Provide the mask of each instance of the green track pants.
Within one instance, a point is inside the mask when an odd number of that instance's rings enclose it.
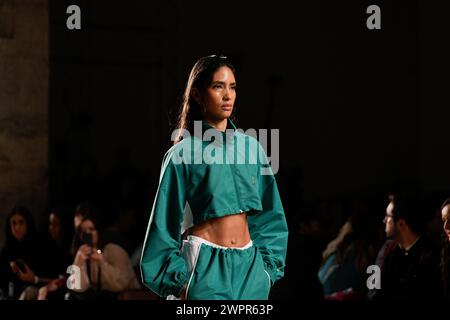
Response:
[[[181,254],[187,263],[189,275],[190,275],[187,290],[187,300],[268,300],[271,283],[269,274],[265,271],[264,264],[261,254],[251,241],[245,246],[241,248],[229,248],[220,246],[195,236],[188,236],[187,240],[183,240],[183,245],[181,250]]]

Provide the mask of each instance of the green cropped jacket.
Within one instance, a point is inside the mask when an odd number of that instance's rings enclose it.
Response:
[[[188,281],[187,266],[180,254],[182,239],[182,228],[186,221],[186,212],[190,211],[192,218],[191,224],[197,225],[209,219],[247,211],[247,220],[252,241],[262,254],[266,270],[270,276],[272,284],[284,275],[287,246],[288,230],[284,211],[278,190],[276,181],[263,148],[256,139],[237,130],[230,119],[225,133],[212,128],[205,120],[201,123],[202,137],[192,136],[185,138],[170,148],[164,156],[160,175],[159,184],[151,212],[140,263],[142,282],[154,292],[163,298],[169,295],[179,296],[184,286]],[[205,134],[210,133],[210,139],[205,139]]]

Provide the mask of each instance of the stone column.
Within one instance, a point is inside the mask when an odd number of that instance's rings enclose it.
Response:
[[[0,245],[4,244],[4,229],[5,219],[12,207],[17,203],[27,206],[34,214],[37,224],[42,223],[45,217],[44,212],[47,202],[48,176],[48,102],[49,56],[48,0],[0,0]]]

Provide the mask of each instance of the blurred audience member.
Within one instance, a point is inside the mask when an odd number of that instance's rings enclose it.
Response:
[[[137,238],[135,231],[136,214],[136,210],[133,204],[127,204],[125,205],[118,205],[119,210],[111,224],[104,230],[102,236],[103,242],[110,243],[114,243],[122,247],[131,256],[142,241],[142,235]]]
[[[351,214],[347,221],[342,226],[336,238],[330,242],[322,254],[323,262],[318,274],[323,287],[323,292],[325,299],[365,299],[367,295],[367,288],[366,284],[367,276],[366,270],[375,258],[377,241],[374,230],[374,226],[371,222],[370,209],[369,204],[364,201],[357,200],[352,203]]]
[[[56,209],[50,210],[49,219],[48,232],[50,240],[48,249],[55,258],[55,262],[53,265],[54,271],[53,273],[58,275],[58,277],[50,280],[50,281],[39,289],[38,300],[45,300],[49,299],[62,300],[66,292],[65,284],[67,279],[66,275],[67,269],[74,259],[70,254],[68,239],[70,234],[69,228],[69,224],[60,211]]]
[[[384,221],[386,225],[385,231],[388,238],[395,240],[397,244],[393,250],[386,256],[381,273],[381,289],[377,290],[375,295],[375,299],[429,299],[441,297],[442,289],[439,268],[439,254],[437,250],[423,232],[426,226],[426,220],[422,208],[419,196],[414,194],[398,194],[390,197],[390,201],[386,209],[386,216]]]
[[[450,299],[450,198],[446,199],[441,207],[441,214],[443,225],[443,238],[442,236],[443,241],[441,255],[441,268],[445,297],[446,299]]]
[[[49,282],[52,278],[56,277],[53,252],[49,249],[49,243],[37,234],[34,221],[32,216],[28,209],[24,207],[15,207],[8,216],[5,224],[6,230],[6,243],[0,254],[0,285],[3,292],[7,292],[10,299],[36,299],[39,285]]]
[[[84,217],[88,215],[97,215],[96,209],[95,209],[93,204],[89,201],[85,201],[80,203],[76,206],[76,207],[74,211],[74,230],[78,230],[77,229],[81,223]]]
[[[74,288],[70,299],[103,299],[116,298],[116,293],[128,290],[140,289],[140,284],[135,274],[128,255],[124,249],[118,245],[113,243],[108,243],[102,247],[100,237],[95,220],[92,216],[86,215],[82,220],[74,236],[74,248],[73,252],[76,252],[73,264],[80,268],[80,288]]]

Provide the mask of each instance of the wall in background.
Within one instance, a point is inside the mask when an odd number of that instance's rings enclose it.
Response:
[[[30,207],[36,218],[43,217],[42,213],[47,205],[48,181],[48,80],[49,76],[48,23],[48,0],[23,0],[17,1],[7,0],[0,2],[0,178],[0,243],[3,243],[5,218],[16,203],[20,203]]]

